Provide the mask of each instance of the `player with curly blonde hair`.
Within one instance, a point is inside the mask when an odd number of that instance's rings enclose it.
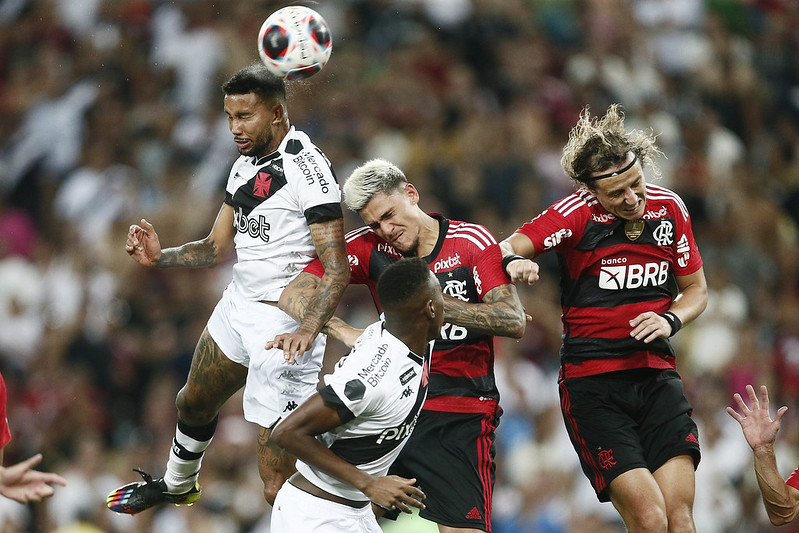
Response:
[[[578,191],[558,201],[502,242],[503,265],[514,282],[536,283],[539,266],[530,259],[552,249],[558,256],[561,275],[563,338],[559,384],[562,414],[574,447],[600,501],[612,501],[630,532],[693,532],[694,471],[701,457],[697,431],[676,365],[675,353],[668,339],[703,311],[707,302],[707,287],[700,255],[692,233],[689,213],[679,196],[666,188],[645,182],[643,167],[651,167],[657,176],[655,158],[661,155],[654,132],[625,131],[622,108],[614,103],[602,118],[593,118],[585,107],[563,150],[562,165],[567,175],[578,183]]]

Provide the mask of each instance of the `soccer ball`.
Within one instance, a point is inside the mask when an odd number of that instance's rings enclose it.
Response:
[[[332,49],[332,38],[328,24],[317,12],[307,7],[294,5],[282,8],[271,14],[262,25],[258,37],[258,51],[263,62],[272,73],[287,80],[296,80],[308,78],[321,70],[329,60]]]

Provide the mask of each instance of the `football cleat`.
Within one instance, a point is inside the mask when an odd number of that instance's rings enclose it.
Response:
[[[114,512],[132,515],[164,503],[172,503],[176,505],[192,505],[201,497],[201,487],[197,481],[190,490],[182,493],[170,493],[163,478],[155,480],[148,474],[138,468],[133,470],[141,475],[144,481],[131,483],[112,491],[108,496],[106,502],[108,508]]]

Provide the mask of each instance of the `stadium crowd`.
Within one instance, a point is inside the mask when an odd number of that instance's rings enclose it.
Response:
[[[327,68],[307,81],[290,83],[290,117],[328,154],[341,181],[366,158],[382,157],[399,165],[421,192],[425,210],[486,225],[499,240],[574,187],[560,168],[560,150],[583,105],[600,114],[614,101],[623,104],[628,125],[659,132],[661,184],[678,192],[690,209],[709,284],[709,306],[702,316],[675,336],[679,369],[700,430],[702,457],[697,473],[695,521],[702,533],[750,533],[771,530],[762,508],[747,443],[724,409],[747,383],[768,385],[774,404],[790,406],[777,444],[785,476],[799,463],[799,5],[791,0],[330,0],[313,4],[331,26],[335,48]],[[242,420],[239,400],[228,402],[202,469],[203,498],[191,508],[165,507],[130,518],[105,509],[107,491],[137,478],[131,467],[157,472],[175,430],[174,396],[186,376],[195,341],[230,275],[229,269],[162,271],[140,268],[123,249],[127,227],[143,215],[158,227],[165,247],[205,236],[208,216],[218,208],[230,164],[237,154],[221,105],[219,84],[241,67],[258,59],[255,44],[261,21],[285,2],[206,0],[0,0],[0,370],[7,381],[12,442],[6,449],[7,463],[43,452],[42,469],[62,474],[70,484],[45,503],[25,506],[0,500],[0,532],[114,533],[153,532],[266,533],[269,521],[254,460],[255,428]],[[504,412],[497,436],[499,470],[494,498],[494,532],[615,532],[623,530],[610,504],[600,505],[580,470],[559,415],[556,380],[561,329],[556,266],[545,259],[538,284],[518,289],[533,321],[522,340],[498,339],[496,365]],[[338,309],[342,317],[362,327],[375,317],[368,298],[351,287]],[[361,225],[357,215],[346,213],[347,230]],[[343,355],[344,347],[331,341],[328,352]]]

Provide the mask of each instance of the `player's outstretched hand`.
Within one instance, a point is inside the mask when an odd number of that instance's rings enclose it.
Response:
[[[158,236],[153,227],[147,220],[141,218],[140,225],[134,224],[130,226],[125,245],[126,252],[136,261],[145,266],[151,267],[155,265],[161,256],[161,246]]]
[[[532,285],[539,280],[539,265],[535,262],[529,259],[517,259],[509,263],[507,267],[507,272],[514,283],[524,283]]]
[[[752,385],[746,385],[750,408],[738,392],[734,394],[734,399],[739,408],[740,412],[731,407],[727,407],[726,411],[740,424],[747,442],[753,450],[766,446],[773,446],[783,417],[788,408],[784,405],[778,409],[773,420],[769,414],[769,400],[767,388],[764,384],[760,388],[760,399],[759,401]]]
[[[66,486],[66,480],[57,474],[32,470],[33,466],[41,462],[42,458],[40,453],[26,460],[9,467],[0,467],[0,494],[19,503],[38,502],[54,494],[54,485]]]
[[[296,357],[299,357],[309,349],[314,341],[314,337],[308,333],[299,331],[294,333],[286,333],[277,335],[274,339],[270,341],[265,345],[265,349],[282,349],[284,353],[284,358],[289,364],[293,364]]]
[[[404,513],[412,513],[412,506],[423,510],[426,506],[420,501],[427,497],[422,490],[415,486],[416,478],[408,479],[393,475],[381,477],[375,477],[372,483],[363,491],[377,507],[387,511],[397,509]]]

